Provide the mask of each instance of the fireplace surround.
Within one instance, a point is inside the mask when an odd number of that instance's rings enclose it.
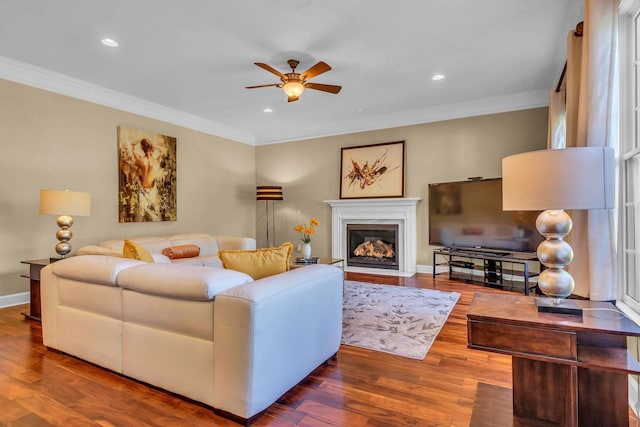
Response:
[[[357,199],[325,200],[332,207],[332,258],[345,259],[344,266],[345,271],[372,273],[388,275],[411,276],[416,273],[417,242],[416,207],[421,198],[380,198],[378,199]],[[367,225],[371,224],[396,225],[398,230],[395,245],[397,269],[366,267],[350,264],[348,257],[347,224]]]

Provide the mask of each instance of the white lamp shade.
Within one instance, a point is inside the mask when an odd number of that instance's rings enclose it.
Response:
[[[507,157],[502,159],[503,199],[503,210],[512,211],[582,209],[601,209],[614,207],[615,177],[615,162],[613,149],[604,147],[576,147],[564,149],[532,151]]]
[[[91,197],[90,193],[65,190],[48,190],[44,189],[40,191],[40,214],[51,215],[87,216],[89,216],[91,211]]]

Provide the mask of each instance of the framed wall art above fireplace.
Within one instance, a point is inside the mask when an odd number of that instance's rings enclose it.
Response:
[[[342,147],[341,152],[341,176],[340,199],[375,198],[404,197],[404,141],[350,147]]]

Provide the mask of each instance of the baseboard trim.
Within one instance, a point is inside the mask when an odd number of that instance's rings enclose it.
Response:
[[[20,293],[5,295],[0,296],[0,308],[4,308],[30,303],[30,292],[22,292]]]

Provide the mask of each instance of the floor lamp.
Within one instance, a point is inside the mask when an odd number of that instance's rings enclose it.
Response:
[[[283,200],[282,186],[257,186],[256,195],[256,201],[265,200],[266,216],[266,236],[267,240],[266,243],[267,247],[271,247],[275,246],[275,212],[274,201],[279,200]],[[270,242],[269,225],[269,202],[271,202],[271,222],[273,225],[273,243]]]
[[[582,311],[578,305],[563,299],[572,294],[575,285],[573,277],[564,269],[573,261],[573,249],[562,239],[572,230],[572,219],[563,209],[580,210],[614,208],[615,176],[614,149],[602,147],[575,147],[563,149],[534,151],[506,157],[502,161],[503,197],[503,211],[543,211],[536,220],[536,226],[540,234],[546,238],[537,248],[537,255],[541,263],[547,268],[538,276],[538,287],[548,298],[535,298],[538,311],[580,315]]]

